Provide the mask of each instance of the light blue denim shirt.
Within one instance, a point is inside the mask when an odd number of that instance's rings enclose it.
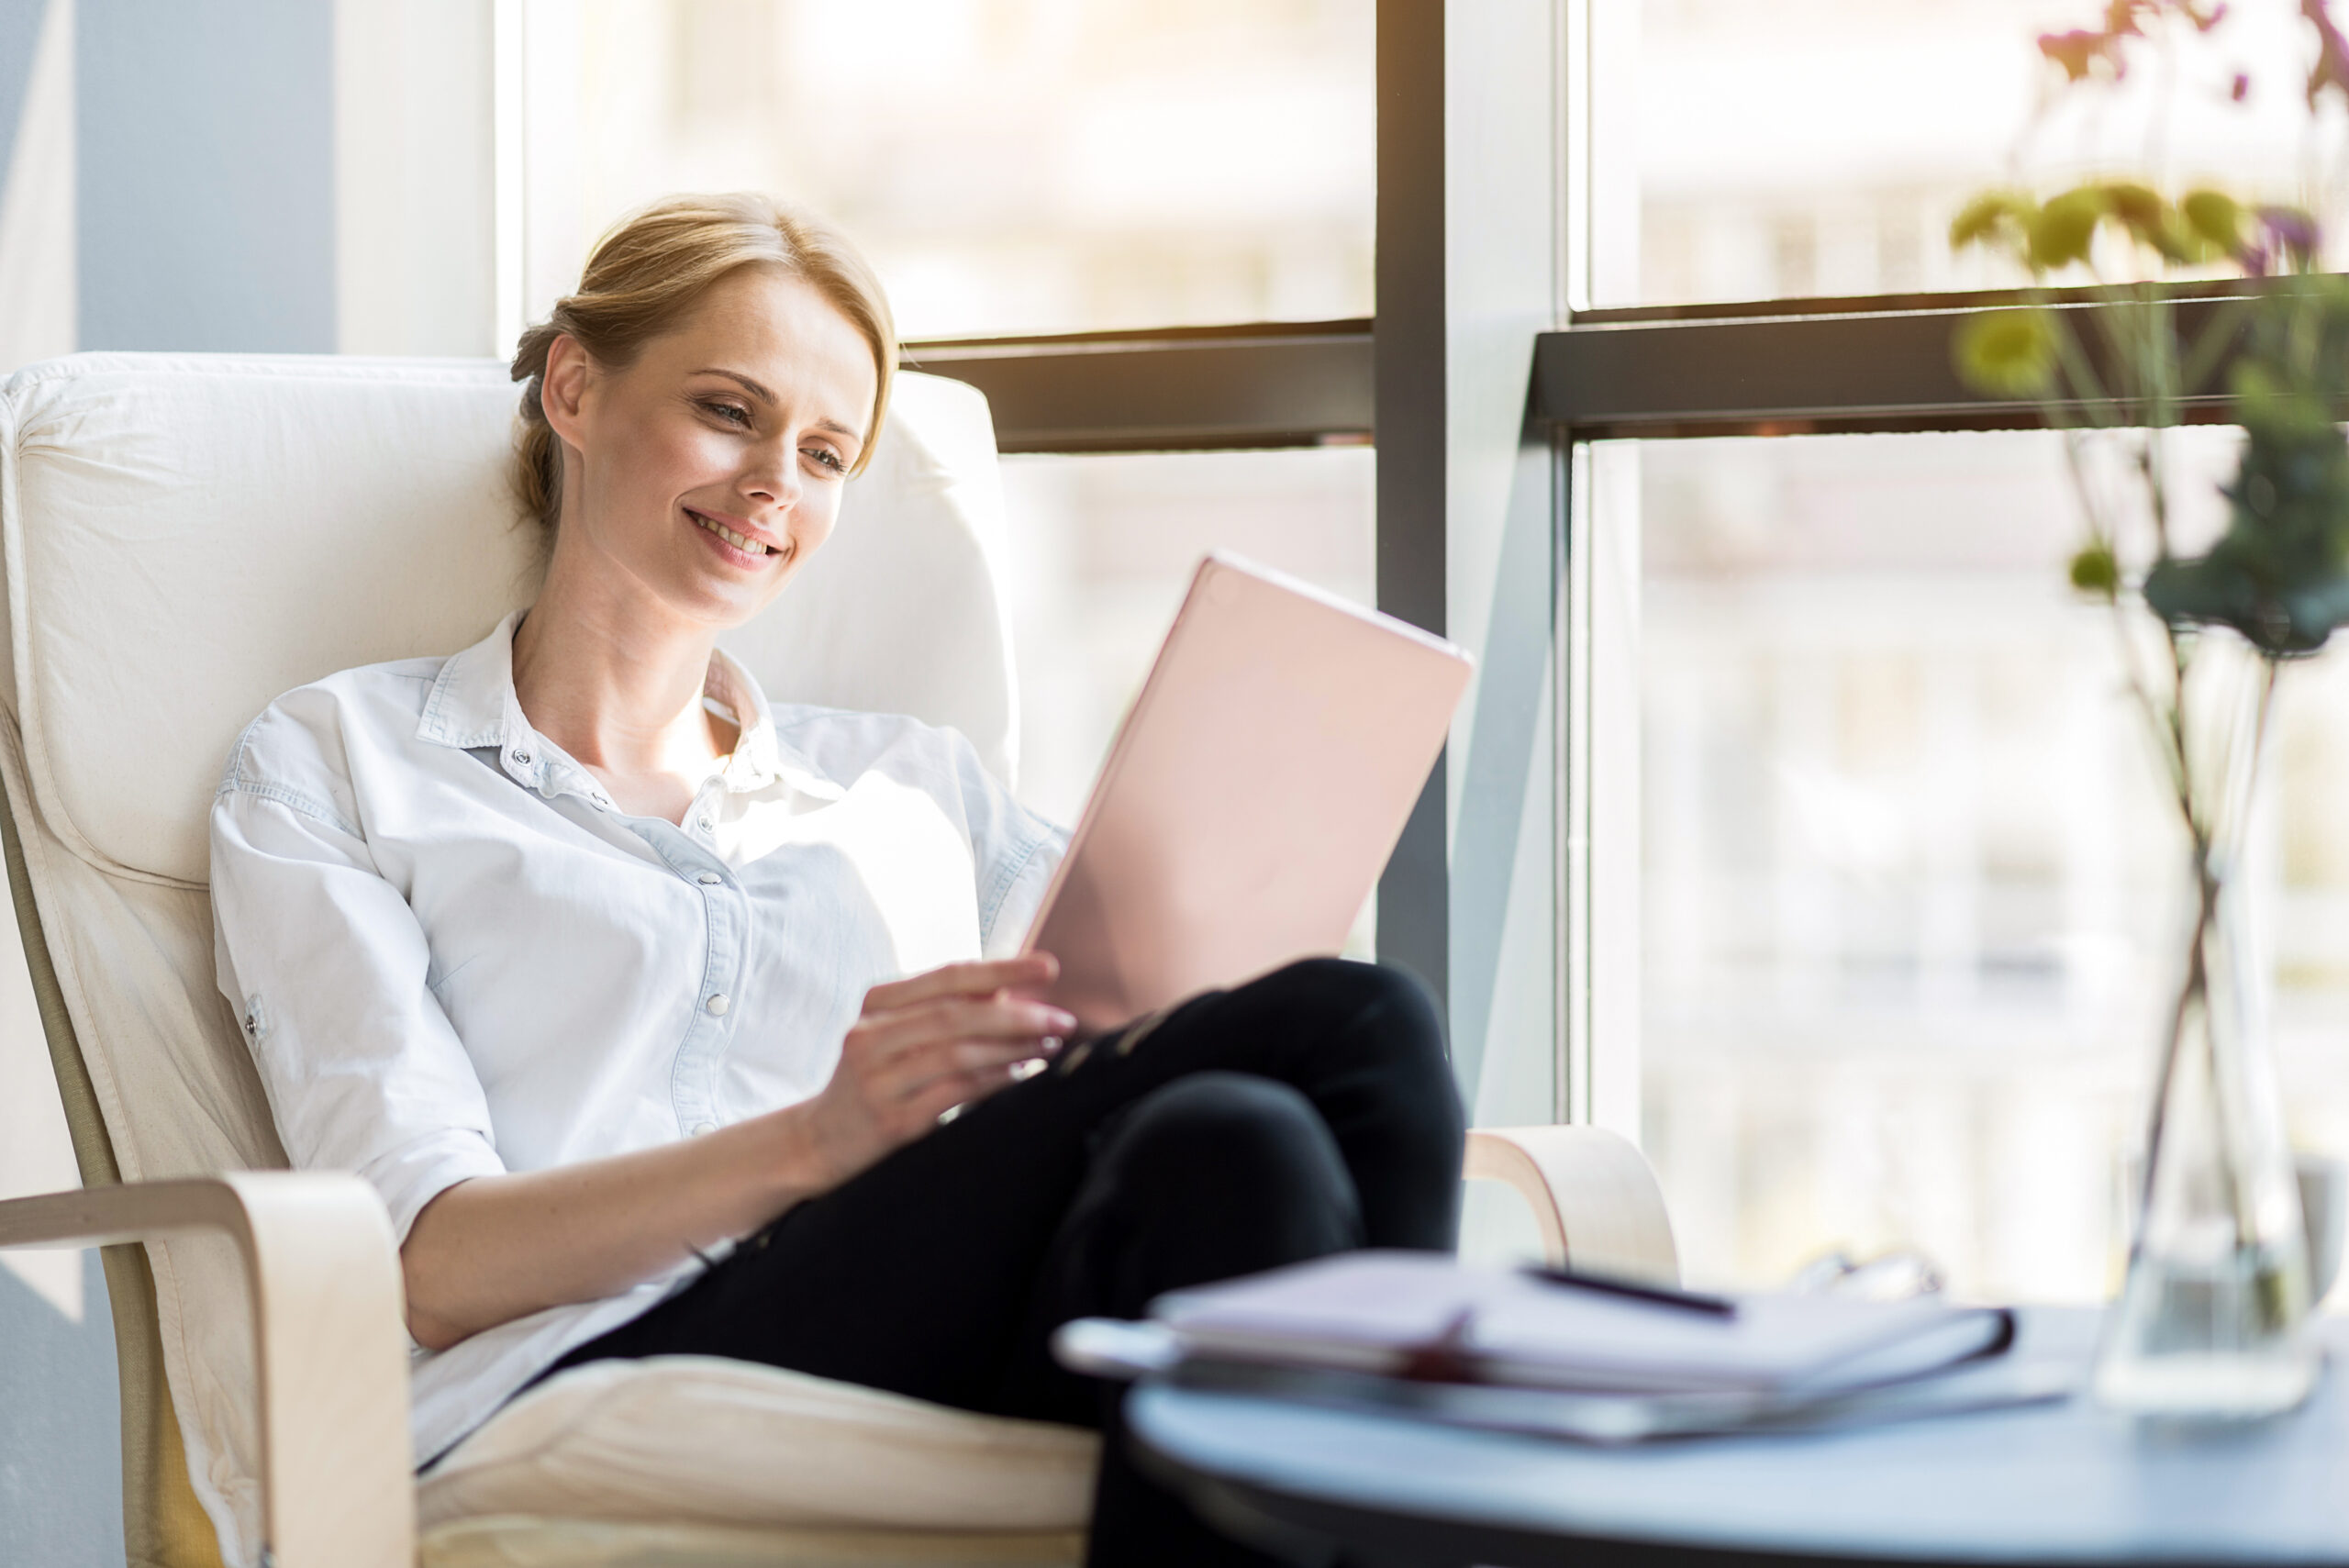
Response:
[[[515,696],[510,650],[517,616],[460,655],[352,669],[282,696],[247,728],[231,755],[211,819],[211,869],[220,984],[242,1022],[287,1153],[295,1168],[354,1170],[381,1192],[400,1239],[438,1193],[473,1175],[545,1168],[644,1149],[805,1099],[823,1087],[870,985],[952,962],[1012,951],[1032,917],[1067,839],[1018,805],[960,734],[898,717],[768,705],[749,673],[721,653],[712,661],[707,698],[741,726],[736,751],[677,823],[620,812],[591,773],[530,727]],[[415,1437],[420,1460],[440,1453],[562,1351],[642,1312],[687,1276],[682,1272],[607,1301],[554,1307],[414,1362]]]

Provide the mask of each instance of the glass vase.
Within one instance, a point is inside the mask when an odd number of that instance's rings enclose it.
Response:
[[[2121,1411],[2192,1420],[2252,1418],[2294,1407],[2309,1394],[2320,1362],[2306,1324],[2310,1312],[2309,1264],[2291,1154],[2284,1129],[2257,972],[2246,951],[2246,915],[2239,851],[2246,838],[2272,675],[2254,695],[2262,711],[2226,738],[2236,751],[2212,768],[2219,803],[2198,842],[2191,936],[2161,1052],[2126,1280],[2109,1316],[2092,1384],[2099,1401]]]

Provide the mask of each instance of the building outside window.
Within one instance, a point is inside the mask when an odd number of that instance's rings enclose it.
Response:
[[[1640,1032],[1645,1150],[1660,1171],[1691,1278],[1755,1286],[1778,1281],[1822,1248],[1921,1247],[1965,1292],[1996,1299],[2099,1301],[2116,1283],[2125,1236],[2121,1165],[2141,1139],[2154,1043],[2185,917],[2177,852],[2135,714],[2123,701],[2109,618],[2062,588],[2078,523],[2056,436],[2021,433],[1768,436],[1612,443],[1603,457],[1633,476],[1600,496],[1640,550]],[[1637,82],[1632,105],[1598,126],[1595,304],[1654,306],[2012,286],[1976,257],[1952,259],[1945,230],[1966,195],[2009,179],[2146,171],[2305,202],[2297,8],[2235,6],[2231,48],[2262,72],[2250,105],[2142,72],[2095,117],[2043,103],[2037,32],[2095,25],[2094,7],[2028,0],[1800,0],[1762,7],[1709,0],[1595,1],[1612,18],[1594,69]],[[2349,872],[2339,832],[2349,679],[2322,662],[2288,680],[2268,840],[2257,851],[2278,989],[2274,1022],[2295,1137],[2319,1150],[2348,1143]],[[2234,433],[2203,428],[2173,437],[2187,536],[2216,534]]]

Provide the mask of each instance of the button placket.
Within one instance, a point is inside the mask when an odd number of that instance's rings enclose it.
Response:
[[[707,945],[700,993],[672,1079],[674,1106],[680,1128],[692,1136],[720,1125],[718,1075],[731,1038],[734,999],[747,950],[748,912],[746,896],[711,862],[701,844],[672,840],[665,855],[676,873],[701,895],[706,919]]]

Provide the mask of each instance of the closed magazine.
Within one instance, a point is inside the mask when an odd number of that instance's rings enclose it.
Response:
[[[1776,1293],[1711,1298],[1606,1281],[1467,1265],[1440,1254],[1371,1251],[1344,1254],[1214,1286],[1170,1294],[1153,1305],[1153,1318],[1178,1341],[1185,1361],[1373,1374],[1430,1382],[1631,1396],[1719,1396],[1811,1400],[1895,1385],[1945,1371],[2003,1351],[2014,1335],[2009,1313],[1923,1297],[1894,1303]]]

